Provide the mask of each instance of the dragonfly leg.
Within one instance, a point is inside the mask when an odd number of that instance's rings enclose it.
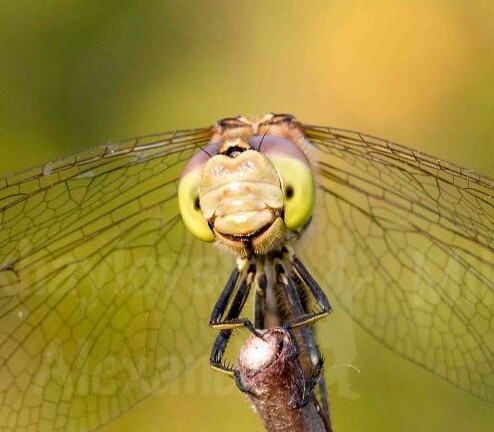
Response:
[[[330,303],[325,294],[316,281],[312,277],[308,271],[302,263],[298,258],[294,256],[293,259],[293,267],[300,278],[305,284],[309,289],[321,310],[327,314],[331,312],[332,310]]]
[[[228,302],[232,295],[239,279],[240,273],[239,268],[235,267],[230,276],[215,305],[212,312],[210,320],[210,324],[219,321],[224,313],[226,309]]]
[[[293,259],[293,267],[300,278],[305,284],[307,286],[314,297],[318,305],[324,310],[330,313],[332,309],[330,304],[325,294],[317,283],[312,277],[300,260],[294,256]],[[324,376],[322,375],[318,383],[323,410],[327,415],[329,420],[329,403],[327,391]],[[314,333],[312,336],[315,339]],[[314,332],[310,329],[312,334]]]
[[[294,328],[299,328],[306,349],[313,367],[313,371],[309,379],[309,387],[311,391],[321,376],[323,363],[323,359],[314,337],[312,330],[308,325],[325,315],[313,315],[306,313],[303,309],[302,303],[292,279],[288,277],[282,265],[276,264],[275,268],[277,273],[277,279],[284,291],[290,308],[292,312],[293,318],[283,324],[283,328],[290,331]]]
[[[316,300],[321,308],[321,310],[311,313],[307,313],[304,309],[299,295],[296,288],[295,283],[286,270],[284,265],[277,263],[275,266],[277,280],[283,288],[290,307],[293,313],[293,318],[283,325],[287,330],[312,324],[327,315],[331,310],[325,294],[321,291],[323,296],[321,300],[325,300],[325,302]]]
[[[324,361],[322,355],[316,342],[316,338],[312,327],[308,326],[300,328],[302,339],[311,360],[313,367],[313,372],[309,378],[307,387],[311,391],[306,391],[304,397],[300,403],[301,407],[311,401],[312,395],[312,391],[317,384],[319,391],[320,400],[322,407],[322,411],[330,424],[330,417],[329,402],[325,378],[323,373],[323,365]]]
[[[266,274],[263,267],[258,269],[256,274],[257,282],[256,286],[254,302],[255,324],[255,328],[260,329],[264,329],[266,326],[265,322],[266,316],[266,293],[268,282]]]
[[[284,324],[284,328],[288,329],[299,328],[301,336],[313,368],[311,375],[308,378],[307,386],[309,390],[305,394],[304,398],[300,402],[301,407],[310,401],[313,395],[313,389],[318,383],[324,412],[327,416],[329,422],[329,407],[327,393],[324,379],[322,374],[323,360],[321,353],[317,345],[314,333],[311,327],[312,323],[326,315],[331,311],[331,307],[327,298],[324,293],[300,261],[292,255],[291,265],[287,267],[290,267],[309,290],[321,310],[311,314],[305,311],[294,281],[282,261],[275,264],[275,268],[278,282],[282,287],[285,293],[293,318]],[[283,252],[290,257],[289,252],[285,249]]]
[[[248,268],[245,276],[240,277],[242,271],[237,268],[233,271],[213,310],[210,321],[210,325],[214,328],[221,329],[213,345],[210,357],[210,363],[212,367],[230,375],[235,375],[235,369],[230,365],[223,363],[223,356],[233,329],[246,327],[253,333],[260,337],[261,336],[255,329],[251,321],[246,318],[238,318],[244,306],[254,279],[256,269],[255,265],[251,263]],[[241,281],[224,320],[222,318],[226,311],[230,299],[234,293],[239,281]]]

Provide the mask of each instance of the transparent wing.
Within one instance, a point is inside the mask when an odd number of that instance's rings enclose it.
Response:
[[[314,218],[314,230],[308,234],[311,247],[301,251],[309,268],[328,291],[350,314],[359,325],[392,350],[472,394],[487,401],[494,402],[494,182],[475,173],[387,141],[345,130],[307,126],[304,131],[315,147],[314,156],[318,170],[319,195],[318,208]]]
[[[208,331],[209,310],[234,263],[225,263],[211,247],[195,241],[185,231],[179,212],[176,193],[182,166],[212,136],[209,129],[160,134],[106,146],[18,174],[0,180],[0,430],[75,431],[92,430],[121,414],[145,396],[170,381],[208,349],[213,336]]]
[[[156,135],[100,148],[0,180],[0,428],[8,430],[90,430],[108,422],[154,390],[169,382],[210,347],[211,336],[206,325],[209,310],[234,263],[185,233],[176,202],[177,180],[184,162],[211,138],[209,129]],[[310,248],[300,250],[308,266],[360,325],[393,350],[482,399],[493,401],[493,309],[493,181],[396,145],[364,135],[335,129],[307,127],[305,132],[315,145],[320,195],[311,235],[316,237]]]

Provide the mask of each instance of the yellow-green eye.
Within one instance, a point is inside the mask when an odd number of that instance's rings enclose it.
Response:
[[[305,222],[309,219],[313,211],[315,195],[315,189],[314,180],[310,166],[305,161],[290,157],[284,157],[274,156],[270,158],[279,174],[284,197],[284,221],[287,228],[291,230],[295,230],[303,226]]]
[[[179,205],[183,221],[192,234],[203,241],[210,242],[214,241],[215,237],[202,213],[199,203],[199,186],[202,174],[200,170],[189,170],[185,169],[179,182],[178,195]]]
[[[273,164],[278,172],[284,197],[284,222],[286,227],[291,230],[296,230],[302,227],[311,216],[313,211],[315,198],[315,184],[311,166],[307,157],[299,146],[284,137],[267,135],[253,137],[249,141],[253,148],[265,155]]]

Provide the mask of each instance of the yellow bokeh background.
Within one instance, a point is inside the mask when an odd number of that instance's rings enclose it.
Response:
[[[487,0],[457,2],[452,0],[424,1],[237,1],[116,1],[96,2],[48,0],[16,2],[1,0],[0,35],[0,174],[5,174],[113,140],[171,129],[205,126],[224,116],[290,112],[306,123],[336,126],[359,130],[404,144],[494,177],[494,2]],[[344,364],[345,356],[332,360],[338,366],[329,370],[335,431],[494,430],[494,409],[385,349],[354,325],[346,315],[337,311],[327,319],[337,345],[350,344],[348,360],[362,372],[350,372]],[[211,372],[204,357],[189,374],[157,395],[149,398],[102,430],[109,431],[261,430],[259,422],[230,380]]]

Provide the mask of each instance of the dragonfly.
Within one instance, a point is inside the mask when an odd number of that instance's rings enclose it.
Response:
[[[220,292],[239,262],[266,250],[255,249],[249,232],[242,232],[248,240],[232,245],[239,238],[227,232],[228,253],[213,247],[211,233],[218,244],[216,221],[207,217],[197,225],[179,204],[187,170],[197,179],[196,162],[209,164],[222,150],[237,156],[249,149],[268,159],[280,136],[295,143],[293,153],[304,153],[298,164],[310,168],[315,187],[304,194],[306,209],[292,219],[291,229],[280,227],[290,245],[280,263],[299,261],[299,272],[307,272],[338,306],[347,311],[356,323],[389,349],[481,400],[494,403],[494,181],[474,172],[383,139],[348,130],[299,123],[292,115],[270,114],[259,119],[227,118],[205,128],[161,133],[110,144],[0,179],[0,426],[1,430],[81,431],[94,430],[109,422],[155,391],[173,381],[212,348],[212,336],[207,325],[208,309],[218,304]],[[191,197],[188,209],[198,217],[208,206],[207,197]],[[288,197],[297,198],[299,191],[281,187],[283,204]],[[223,353],[226,338],[218,336],[212,352]],[[284,207],[270,215],[276,219],[290,217]],[[262,314],[255,315],[253,328],[261,322]],[[254,230],[256,235],[264,235],[266,227]],[[325,301],[318,310],[326,314]]]

